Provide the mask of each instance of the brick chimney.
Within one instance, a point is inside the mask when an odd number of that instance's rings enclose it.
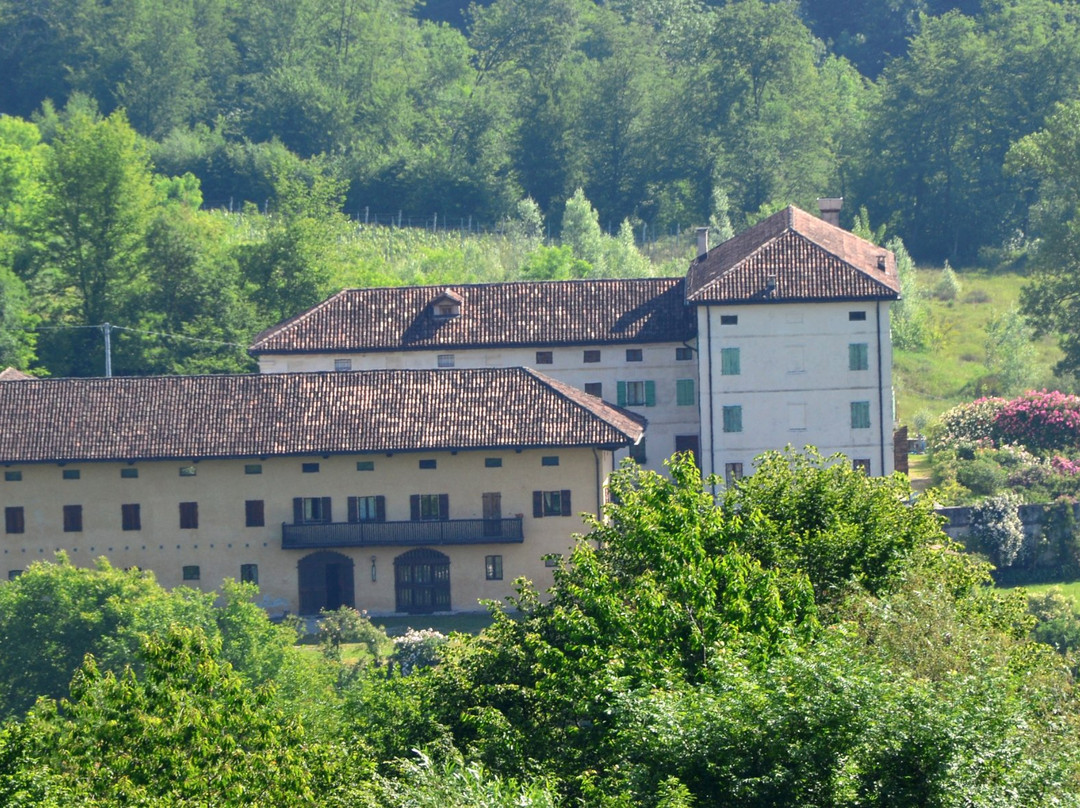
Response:
[[[819,198],[817,200],[821,218],[825,221],[835,226],[840,227],[840,222],[839,218],[843,202],[843,197],[835,198]]]
[[[698,227],[696,230],[697,237],[698,259],[703,259],[707,254],[709,250],[709,227]]]

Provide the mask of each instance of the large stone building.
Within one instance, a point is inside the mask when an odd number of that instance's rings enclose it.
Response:
[[[585,526],[579,513],[601,511],[608,472],[626,454],[656,470],[676,450],[692,450],[703,470],[729,479],[751,471],[752,458],[769,449],[814,444],[825,453],[840,452],[874,475],[892,472],[890,307],[899,290],[893,254],[798,209],[787,208],[710,251],[705,232],[685,278],[511,283],[346,290],[260,335],[251,348],[262,373],[245,376],[0,381],[0,502],[6,515],[2,551],[9,575],[60,550],[82,564],[104,554],[116,565],[152,568],[164,584],[217,588],[225,576],[258,581],[266,609],[310,613],[348,603],[377,612],[475,610],[479,599],[505,597],[520,574],[544,588],[552,582],[551,556],[565,553]]]

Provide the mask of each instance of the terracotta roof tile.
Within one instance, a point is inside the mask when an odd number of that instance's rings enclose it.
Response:
[[[13,381],[34,379],[36,377],[18,370],[10,366],[0,372],[0,381]]]
[[[686,341],[695,335],[694,313],[685,306],[682,278],[661,279],[591,280],[347,289],[309,310],[258,335],[251,348],[252,353],[339,352],[566,345]],[[440,298],[460,301],[460,314],[453,317],[436,317],[431,305]]]
[[[896,299],[900,294],[894,254],[799,209],[789,206],[713,249],[693,263],[687,276],[686,300],[693,303],[721,303],[817,301],[835,299]]]
[[[645,419],[524,368],[501,368],[136,378],[48,379],[0,385],[0,463],[234,457],[458,449],[596,446],[619,447],[638,441],[644,431]]]

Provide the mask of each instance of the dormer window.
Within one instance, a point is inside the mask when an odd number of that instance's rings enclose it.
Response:
[[[436,307],[436,317],[447,318],[455,316],[459,314],[459,308],[451,304],[443,304]]]
[[[432,311],[435,318],[444,320],[460,316],[463,299],[451,290],[444,290],[432,303]]]

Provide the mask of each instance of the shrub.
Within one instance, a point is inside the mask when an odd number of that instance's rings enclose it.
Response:
[[[961,286],[956,274],[950,265],[946,260],[943,271],[937,283],[934,288],[934,294],[939,300],[950,301],[956,300],[960,292]]]
[[[343,606],[335,610],[321,610],[317,634],[320,647],[326,657],[339,660],[341,656],[341,646],[345,643],[365,643],[373,657],[378,658],[380,646],[388,641],[388,637],[382,629],[373,625],[367,617],[367,611],[358,611],[352,607]]]
[[[984,455],[979,456],[967,463],[960,465],[956,475],[957,481],[969,489],[975,494],[987,496],[995,494],[1005,486],[1007,479],[1007,474],[1001,466],[991,458]]]
[[[995,412],[993,422],[993,436],[1004,442],[1019,443],[1034,451],[1076,448],[1080,446],[1080,396],[1067,395],[1058,391],[1032,391],[1006,402]]]
[[[1007,403],[1006,399],[994,397],[984,397],[972,402],[958,405],[942,414],[934,428],[930,440],[931,451],[949,448],[955,448],[962,444],[971,444],[988,446],[992,444],[992,432],[997,414]]]
[[[1006,492],[990,497],[973,506],[970,527],[970,538],[975,547],[986,554],[999,569],[1011,566],[1016,560],[1023,545],[1024,537],[1023,527],[1018,514],[1018,507],[1022,500],[1019,496],[1011,492]]]
[[[397,663],[402,673],[407,675],[418,668],[434,666],[438,661],[439,648],[449,639],[440,632],[431,629],[417,630],[409,628],[406,633],[393,639],[394,646],[393,661]]]

